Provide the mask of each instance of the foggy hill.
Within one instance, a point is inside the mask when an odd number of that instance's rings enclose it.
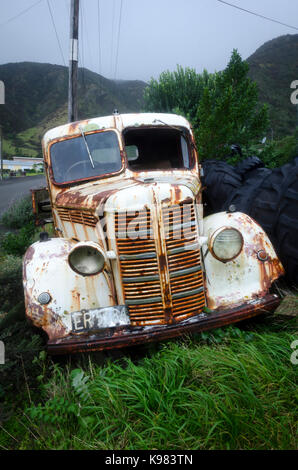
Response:
[[[281,36],[267,42],[257,49],[247,60],[250,66],[249,76],[258,83],[259,91],[259,95],[261,102],[269,104],[271,123],[274,133],[274,137],[278,137],[292,133],[297,125],[297,107],[292,104],[290,100],[291,93],[295,91],[289,87],[294,80],[298,80],[298,34]]]
[[[50,128],[67,122],[68,76],[68,68],[50,64],[27,62],[0,65],[0,79],[5,83],[6,93],[6,104],[0,106],[0,121],[2,125],[5,139],[4,146],[4,155],[20,154],[33,156],[41,153],[40,139],[45,131]],[[115,81],[107,79],[86,69],[79,69],[78,80],[78,109],[79,119],[111,114],[116,107],[121,112],[137,112],[141,110],[143,91],[146,84],[141,81]]]
[[[0,106],[0,123],[3,127],[4,137],[4,156],[15,155],[41,156],[41,148],[40,141],[42,136],[47,129],[67,122],[68,76],[68,68],[56,65],[30,62],[0,64],[0,80],[4,81],[6,88],[6,104]],[[297,123],[297,107],[291,103],[290,98],[292,91],[289,84],[298,79],[298,34],[281,36],[269,41],[256,50],[247,60],[250,66],[249,76],[258,83],[260,101],[269,104],[271,123],[275,138],[292,133]],[[79,81],[78,90],[79,98],[78,115],[79,119],[111,114],[116,107],[120,112],[139,112],[142,107],[143,93],[146,83],[141,81],[109,80],[98,74],[85,69],[79,69]]]

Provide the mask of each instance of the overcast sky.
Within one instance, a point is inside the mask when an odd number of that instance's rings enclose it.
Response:
[[[286,34],[298,34],[295,30],[262,19],[223,4],[216,0],[122,0],[122,8],[118,54],[116,62],[121,0],[80,0],[81,5],[79,34],[80,38],[80,58],[79,65],[101,74],[108,78],[149,80],[153,75],[156,79],[163,70],[174,70],[177,64],[195,68],[199,73],[205,68],[210,72],[223,69],[227,63],[233,48],[237,48],[245,59],[265,42],[278,36]],[[31,9],[10,21],[6,21],[35,4],[38,0],[0,0],[0,63],[27,61],[44,62],[63,65],[63,59],[68,66],[69,48],[69,10],[70,0],[42,0]],[[231,3],[294,26],[298,27],[298,0],[227,0]],[[62,51],[60,51],[47,3],[50,3]],[[100,27],[98,30],[98,3],[100,16]]]

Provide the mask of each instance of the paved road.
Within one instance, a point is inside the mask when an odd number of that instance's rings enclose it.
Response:
[[[46,187],[46,182],[45,178],[42,174],[42,176],[31,176],[12,178],[8,180],[0,181],[0,216],[14,201],[23,197],[30,194],[30,189],[35,189],[41,187]]]

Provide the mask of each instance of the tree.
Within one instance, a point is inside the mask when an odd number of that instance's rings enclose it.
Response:
[[[205,87],[202,98],[197,109],[197,116],[195,134],[199,152],[202,159],[207,158],[216,158],[221,159],[229,154],[229,146],[233,143],[237,143],[245,147],[249,145],[252,141],[256,141],[263,137],[269,126],[268,110],[266,105],[259,107],[257,84],[248,77],[249,66],[246,62],[242,60],[237,50],[233,50],[230,61],[226,69],[221,74],[216,74],[214,83],[212,87]]]
[[[189,68],[183,69],[180,65],[175,72],[166,71],[161,74],[158,80],[152,79],[144,92],[145,110],[155,112],[165,112],[182,114],[189,119],[193,127],[201,160],[207,158],[221,159],[230,154],[229,146],[234,143],[238,143],[244,147],[264,136],[269,124],[267,106],[259,107],[257,85],[248,76],[249,65],[243,61],[237,50],[233,50],[231,58],[228,65],[224,71],[210,74],[206,70],[201,74],[197,74],[195,70]]]
[[[168,71],[162,72],[158,80],[152,79],[146,88],[144,94],[144,110],[148,112],[161,112],[182,114],[193,122],[196,118],[198,104],[202,96],[204,90],[212,80],[212,76],[205,69],[202,74],[197,74],[195,70],[190,68],[183,69],[179,64],[176,71],[172,72]]]

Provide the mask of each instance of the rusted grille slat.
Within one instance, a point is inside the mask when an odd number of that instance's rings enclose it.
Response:
[[[194,289],[199,287],[203,287],[203,276],[201,272],[198,276],[192,275],[185,277],[179,277],[175,279],[172,279],[171,286],[171,290],[172,294],[180,293],[181,292],[185,292],[186,290],[185,285],[189,290]]]
[[[183,203],[172,208],[163,208],[163,215],[169,228],[167,235],[166,242],[168,261],[171,283],[172,307],[172,311],[175,321],[181,321],[201,312],[205,304],[203,277],[200,264],[201,264],[200,248],[198,241],[197,223],[196,219],[194,203],[192,202],[187,204]],[[175,226],[181,222],[183,229],[179,232]]]
[[[204,301],[202,298],[201,300],[195,303],[190,304],[190,303],[178,308],[173,308],[173,312],[174,316],[175,316],[189,312],[193,311],[197,312],[198,309],[204,307],[205,302]]]
[[[203,283],[202,280],[194,279],[192,281],[188,281],[188,283],[183,285],[183,284],[177,286],[173,286],[171,290],[173,296],[177,294],[183,293],[184,294],[192,290],[200,288],[198,287],[203,287]],[[186,288],[186,284],[187,286],[187,291]]]
[[[192,306],[192,305],[200,303],[201,299],[201,296],[199,292],[198,294],[187,297],[182,298],[178,299],[177,298],[175,302],[173,302],[173,309],[174,311],[177,309],[184,308],[188,306]]]
[[[94,215],[88,212],[80,211],[72,209],[61,208],[57,208],[57,211],[59,216],[62,221],[65,221],[73,223],[77,223],[85,225],[94,227],[97,224],[98,220]]]
[[[129,309],[130,318],[133,325],[153,324],[157,322],[162,322],[164,314],[163,310],[161,286],[160,285],[158,264],[155,243],[152,236],[151,217],[150,210],[133,213],[121,213],[115,214],[115,227],[116,239],[120,262],[124,293],[126,303]],[[142,234],[142,238],[130,239],[130,231],[135,231],[138,235]]]
[[[160,274],[150,210],[138,212],[140,213],[122,214],[115,214],[115,228],[123,285],[125,300],[129,310],[132,325],[164,324],[168,322],[163,306],[161,286],[159,279]],[[162,209],[165,237],[167,266],[169,271],[170,283],[170,294],[172,305],[172,315],[175,321],[180,321],[200,313],[205,305],[205,300],[203,284],[203,276],[201,268],[200,247],[198,241],[197,224],[194,203],[188,203],[186,207],[182,204]],[[147,238],[133,240],[129,238],[130,227],[136,232],[142,234],[146,232]]]
[[[197,239],[196,234],[193,234],[192,237],[187,239],[188,240],[183,239],[177,240],[169,240],[169,242],[167,244],[168,253],[171,253],[172,250],[176,248],[180,248],[185,246],[188,242],[191,243],[195,242]]]

